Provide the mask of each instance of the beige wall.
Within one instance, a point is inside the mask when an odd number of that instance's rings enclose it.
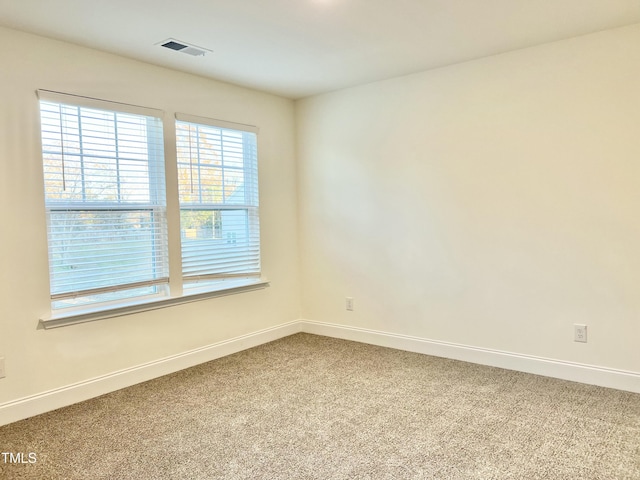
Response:
[[[0,354],[6,357],[7,378],[0,380],[0,403],[60,387],[294,320],[299,318],[297,223],[294,145],[294,104],[289,100],[71,45],[0,28],[0,230]],[[263,271],[272,284],[268,289],[193,303],[149,312],[45,331],[37,328],[38,318],[49,311],[47,254],[36,89],[47,89],[163,109],[170,120],[175,111],[260,126],[259,161]]]
[[[289,100],[75,46],[0,28],[0,273],[0,354],[6,357],[7,378],[0,380],[0,403],[58,388],[294,320],[302,318],[556,359],[640,372],[638,341],[640,337],[640,193],[640,89],[640,25],[605,32],[310,98],[295,103]],[[272,284],[268,289],[46,331],[37,328],[39,317],[48,311],[48,274],[36,90],[42,88],[164,109],[169,117],[176,111],[259,126],[262,250],[264,272]],[[572,323],[589,324],[589,344],[573,343]],[[344,297],[355,297],[355,312],[345,312]],[[296,131],[298,140],[297,163],[294,152]]]
[[[301,251],[304,318],[498,350],[640,372],[640,25],[568,40],[305,99],[297,103]],[[589,343],[573,343],[573,322],[589,325]],[[355,297],[355,312],[345,311],[345,296]]]

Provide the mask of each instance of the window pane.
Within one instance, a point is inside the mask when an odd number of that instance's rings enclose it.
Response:
[[[117,112],[110,112],[81,107],[42,102],[42,134],[45,181],[45,192],[47,200],[59,200],[78,202],[149,203],[152,197],[164,197],[164,167],[162,149],[162,127],[160,119]],[[129,188],[120,188],[126,183]],[[155,163],[155,169],[148,168]]]
[[[259,240],[251,227],[251,216],[247,210],[181,210],[181,232],[182,242],[183,272],[185,276],[197,276],[211,274],[254,274],[259,273]]]
[[[163,142],[161,118],[70,104],[40,101],[45,195],[48,217],[48,231],[52,304],[54,308],[154,294],[160,291],[158,285],[167,279],[168,273]]]
[[[157,277],[156,251],[156,226],[158,222],[153,211],[84,211],[80,212],[51,212],[49,217],[50,253],[50,263],[53,295],[70,291],[80,291],[148,280]]]
[[[238,276],[260,276],[260,271],[256,137],[255,133],[179,121],[176,125],[179,192],[181,211],[181,225],[183,276],[187,282],[210,278],[223,279]]]

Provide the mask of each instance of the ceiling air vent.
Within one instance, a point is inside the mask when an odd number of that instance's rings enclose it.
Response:
[[[158,43],[157,45],[176,51],[194,56],[202,56],[213,51],[192,45],[188,44],[184,42],[170,38]]]

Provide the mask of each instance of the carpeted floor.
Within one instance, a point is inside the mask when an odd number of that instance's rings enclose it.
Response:
[[[0,428],[0,451],[36,453],[36,464],[5,464],[0,455],[0,479],[412,479],[609,479],[640,479],[640,395],[307,334],[299,334],[262,346],[72,406]]]

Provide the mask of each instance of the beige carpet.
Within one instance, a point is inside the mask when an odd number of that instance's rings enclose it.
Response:
[[[397,479],[640,479],[640,395],[306,334],[300,334],[82,403],[0,428],[0,451],[37,453],[36,464],[8,465],[0,461],[0,479]]]

